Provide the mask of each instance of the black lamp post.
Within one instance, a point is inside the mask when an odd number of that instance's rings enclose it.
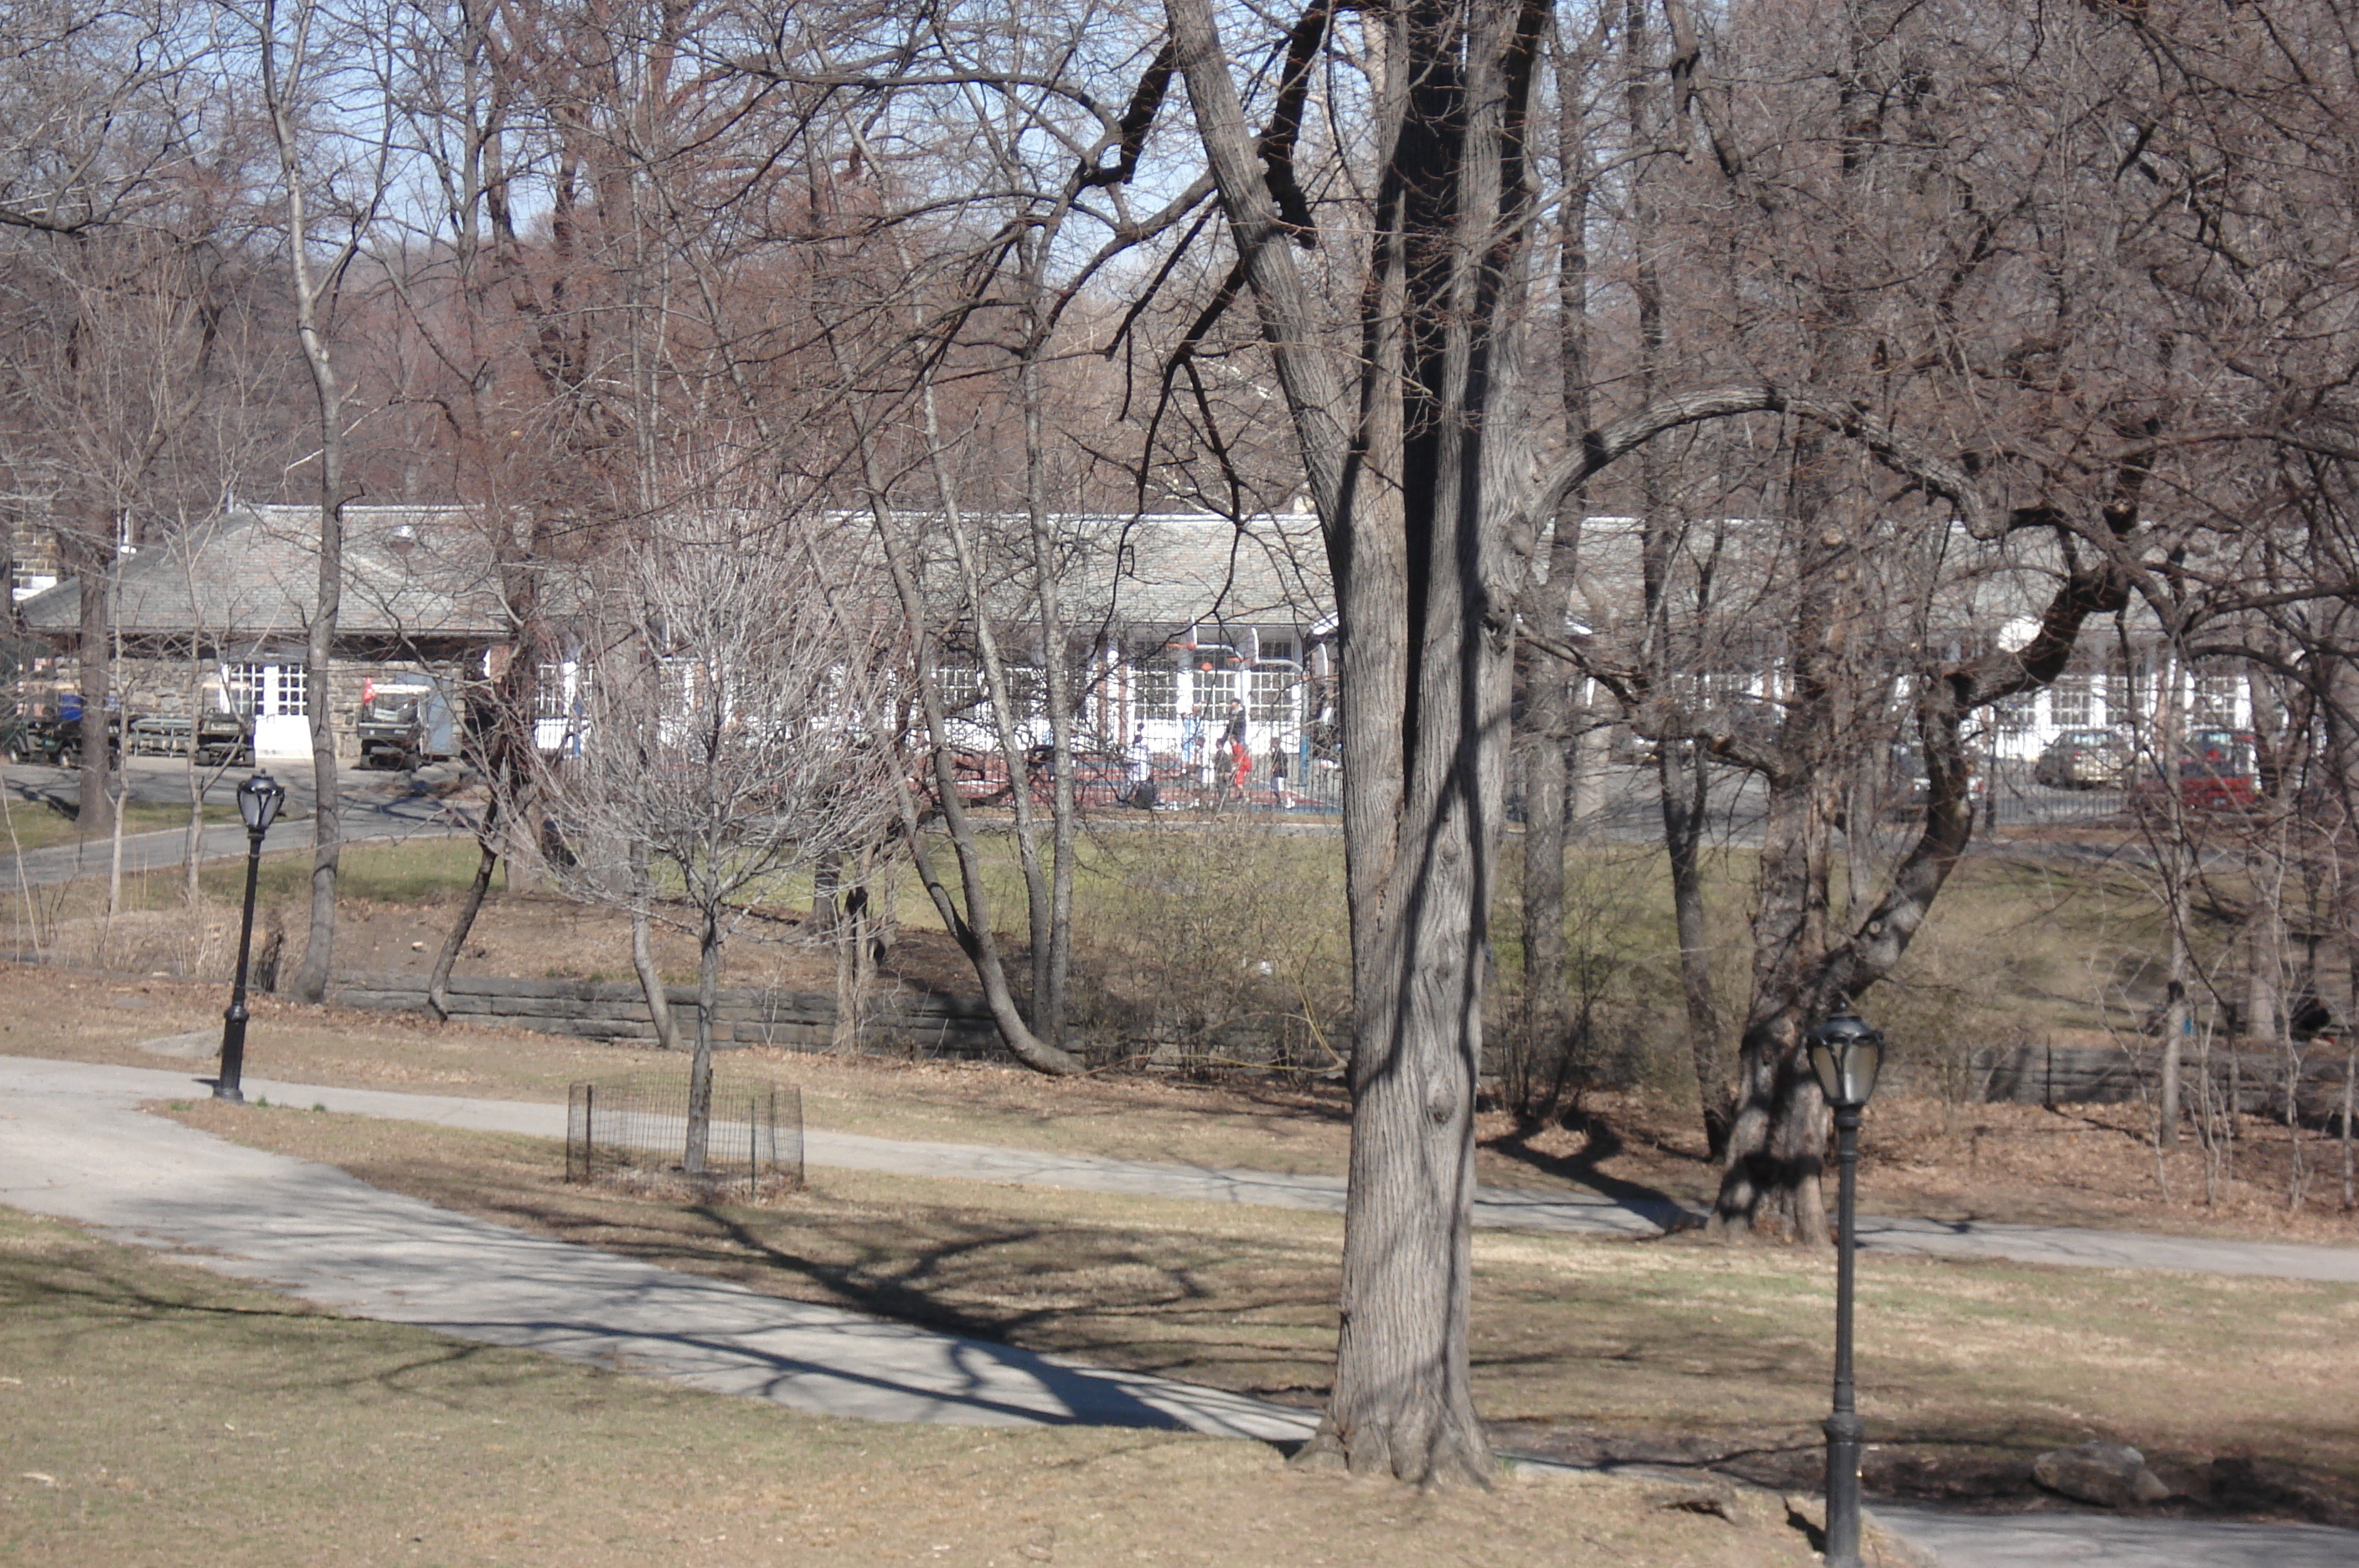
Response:
[[[1862,1109],[1874,1092],[1884,1044],[1883,1036],[1846,1008],[1825,1019],[1808,1040],[1811,1069],[1833,1113],[1838,1137],[1839,1183],[1836,1329],[1832,1412],[1822,1427],[1827,1438],[1825,1557],[1826,1568],[1860,1568],[1860,1464],[1864,1430],[1855,1410],[1853,1363],[1856,1169]]]
[[[214,1098],[243,1104],[240,1082],[247,1020],[247,975],[260,852],[264,838],[285,800],[285,790],[266,772],[257,771],[235,791],[241,814],[248,834],[249,845],[240,938],[232,998],[224,1016],[220,1068],[214,1089]]]

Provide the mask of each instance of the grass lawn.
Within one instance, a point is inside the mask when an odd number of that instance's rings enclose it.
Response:
[[[1332,1352],[1341,1222],[1321,1214],[821,1171],[809,1192],[767,1207],[686,1206],[563,1183],[561,1149],[544,1142],[279,1109],[242,1112],[203,1102],[175,1112],[182,1120],[276,1150],[341,1165],[372,1183],[503,1223],[737,1280],[753,1288],[1305,1403],[1321,1398]],[[2247,1458],[2306,1466],[2317,1486],[2359,1508],[2359,1369],[2346,1349],[2359,1328],[2359,1289],[2306,1282],[1875,1258],[1862,1259],[1860,1368],[1871,1486],[1919,1497],[2027,1496],[2025,1470],[2040,1450],[2099,1435],[2134,1443],[2184,1493],[2205,1497],[2213,1460]],[[1821,1258],[1677,1240],[1648,1244],[1484,1231],[1475,1238],[1477,1398],[1507,1445],[1568,1456],[1719,1462],[1767,1485],[1807,1486],[1820,1461],[1832,1322],[1832,1262]]]
[[[7,832],[0,833],[0,849],[9,846],[12,833],[14,848],[8,852],[34,850],[80,841],[103,843],[111,833],[85,834],[72,815],[47,806],[12,799],[7,803]],[[187,806],[134,803],[127,804],[123,811],[125,834],[185,829],[188,819]],[[221,804],[203,807],[203,821],[207,825],[234,824],[241,820],[234,805]]]
[[[1288,1470],[1261,1445],[1105,1429],[1020,1430],[901,1427],[810,1418],[508,1350],[462,1345],[419,1330],[334,1316],[46,1221],[0,1209],[0,1561],[54,1568],[537,1565],[574,1568],[835,1563],[1294,1565],[1480,1563],[1500,1567],[1777,1568],[1815,1562],[1798,1532],[1766,1519],[1738,1524],[1674,1507],[1661,1486],[1582,1477],[1428,1495]]]

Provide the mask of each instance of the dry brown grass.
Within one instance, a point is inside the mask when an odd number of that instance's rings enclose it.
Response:
[[[803,1196],[765,1208],[671,1205],[564,1185],[560,1151],[547,1143],[289,1111],[242,1113],[206,1103],[178,1113],[183,1120],[285,1152],[339,1164],[371,1182],[495,1221],[739,1281],[752,1288],[1300,1402],[1321,1397],[1332,1353],[1340,1223],[1331,1215],[821,1171]],[[2206,1497],[2212,1461],[2244,1456],[2308,1465],[2324,1492],[2359,1508],[2359,1374],[2345,1348],[2359,1326],[2359,1290],[2302,1282],[1871,1258],[1863,1259],[1860,1360],[1872,1485],[1914,1496],[2024,1497],[2029,1460],[2041,1449],[2098,1434],[2133,1443],[2191,1497]],[[1714,1462],[1770,1485],[1807,1485],[1818,1464],[1832,1303],[1827,1260],[1762,1249],[1485,1232],[1476,1239],[1475,1377],[1480,1402],[1509,1445],[1563,1456]]]
[[[346,1564],[440,1568],[560,1563],[578,1568],[952,1563],[984,1568],[1125,1565],[1425,1564],[1477,1560],[1502,1567],[1775,1568],[1813,1562],[1798,1531],[1767,1519],[1741,1524],[1669,1507],[1664,1487],[1588,1477],[1431,1495],[1289,1471],[1264,1446],[1126,1431],[892,1427],[801,1416],[511,1351],[462,1345],[409,1328],[342,1318],[0,1209],[0,1420],[8,1434],[0,1489],[0,1561],[67,1568]]]

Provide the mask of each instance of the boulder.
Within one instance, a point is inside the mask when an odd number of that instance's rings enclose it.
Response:
[[[2047,1489],[2075,1500],[2112,1508],[2159,1502],[2171,1496],[2169,1487],[2146,1465],[2140,1451],[2116,1443],[2093,1441],[2040,1454],[2032,1465],[2033,1480]]]

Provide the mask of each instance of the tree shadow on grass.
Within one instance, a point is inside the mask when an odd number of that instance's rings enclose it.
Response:
[[[1603,1119],[1591,1117],[1581,1126],[1586,1140],[1578,1154],[1567,1155],[1551,1153],[1534,1147],[1532,1139],[1540,1129],[1535,1126],[1519,1126],[1511,1132],[1485,1141],[1484,1147],[1544,1173],[1582,1185],[1658,1225],[1668,1233],[1693,1228],[1702,1224],[1705,1216],[1664,1190],[1607,1173],[1599,1165],[1623,1152],[1625,1147],[1619,1134]]]
[[[1081,1223],[1060,1226],[939,1208],[897,1206],[891,1215],[751,1210],[713,1203],[650,1209],[642,1221],[622,1207],[571,1203],[570,1192],[427,1190],[404,1182],[414,1194],[533,1232],[655,1265],[732,1281],[764,1294],[843,1310],[1037,1354],[1078,1356],[1129,1372],[1205,1380],[1256,1397],[1316,1398],[1325,1391],[1307,1376],[1325,1354],[1299,1353],[1228,1326],[1239,1321],[1324,1328],[1332,1320],[1332,1283],[1281,1257],[1261,1263],[1266,1279],[1246,1284],[1208,1279],[1201,1270],[1234,1266],[1235,1259],[1172,1257],[1164,1239]]]

